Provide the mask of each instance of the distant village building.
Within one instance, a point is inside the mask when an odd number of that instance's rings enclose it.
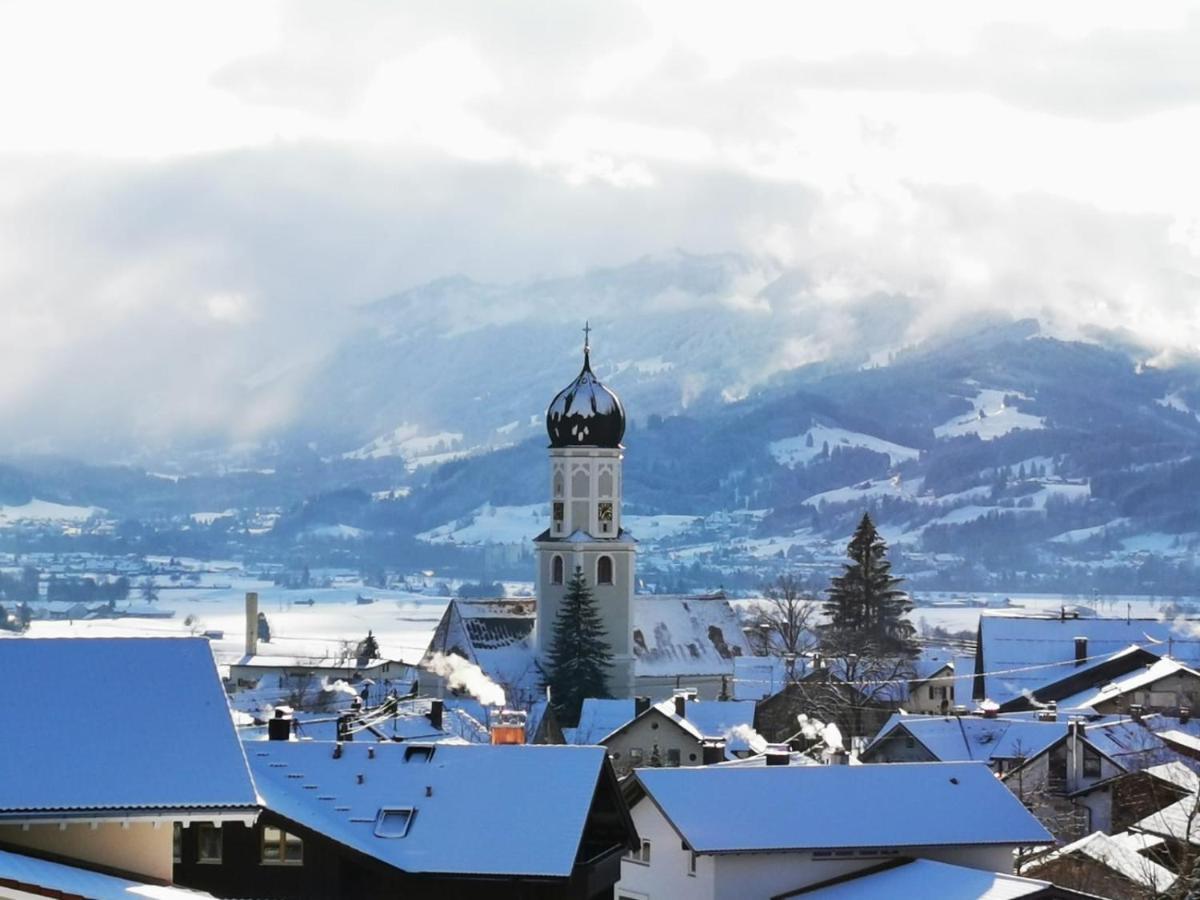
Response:
[[[622,776],[639,767],[671,767],[709,765],[751,753],[747,739],[754,717],[754,703],[750,701],[699,701],[691,691],[681,691],[667,700],[654,704],[647,698],[624,700],[586,699],[583,705],[579,725],[569,736],[573,744],[606,746],[617,773]]]

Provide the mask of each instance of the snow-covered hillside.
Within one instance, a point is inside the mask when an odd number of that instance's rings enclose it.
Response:
[[[780,464],[791,467],[809,462],[840,447],[857,447],[888,455],[892,465],[918,458],[920,451],[871,436],[835,427],[817,425],[798,436],[772,442],[769,446],[770,453]]]

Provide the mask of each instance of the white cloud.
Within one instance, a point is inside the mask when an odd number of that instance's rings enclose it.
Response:
[[[299,373],[350,328],[353,305],[427,279],[459,272],[499,280],[567,272],[682,247],[699,252],[737,250],[805,272],[794,288],[767,299],[748,286],[720,302],[793,332],[788,359],[801,363],[821,355],[865,295],[905,296],[919,309],[915,331],[926,332],[972,308],[1128,329],[1175,351],[1200,349],[1200,182],[1192,176],[1200,145],[1200,10],[1194,4],[1014,3],[988,9],[963,3],[810,5],[753,0],[736,12],[719,2],[462,3],[415,6],[379,2],[168,5],[146,2],[0,4],[0,237],[7,251],[0,259],[0,413],[25,416],[33,434],[85,436],[99,426],[159,438],[225,429],[250,438],[292,415],[303,392]]]

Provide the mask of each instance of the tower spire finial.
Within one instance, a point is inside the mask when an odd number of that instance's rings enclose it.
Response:
[[[585,335],[584,349],[586,355],[590,350],[590,324],[588,320],[585,320],[585,327],[583,331]]]

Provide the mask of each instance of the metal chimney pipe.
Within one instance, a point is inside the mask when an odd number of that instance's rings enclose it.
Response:
[[[1075,666],[1081,666],[1086,662],[1088,654],[1088,641],[1087,637],[1077,635],[1074,639]]]
[[[433,699],[430,705],[430,709],[427,715],[430,723],[433,728],[441,731],[443,727],[444,701],[440,699]]]

